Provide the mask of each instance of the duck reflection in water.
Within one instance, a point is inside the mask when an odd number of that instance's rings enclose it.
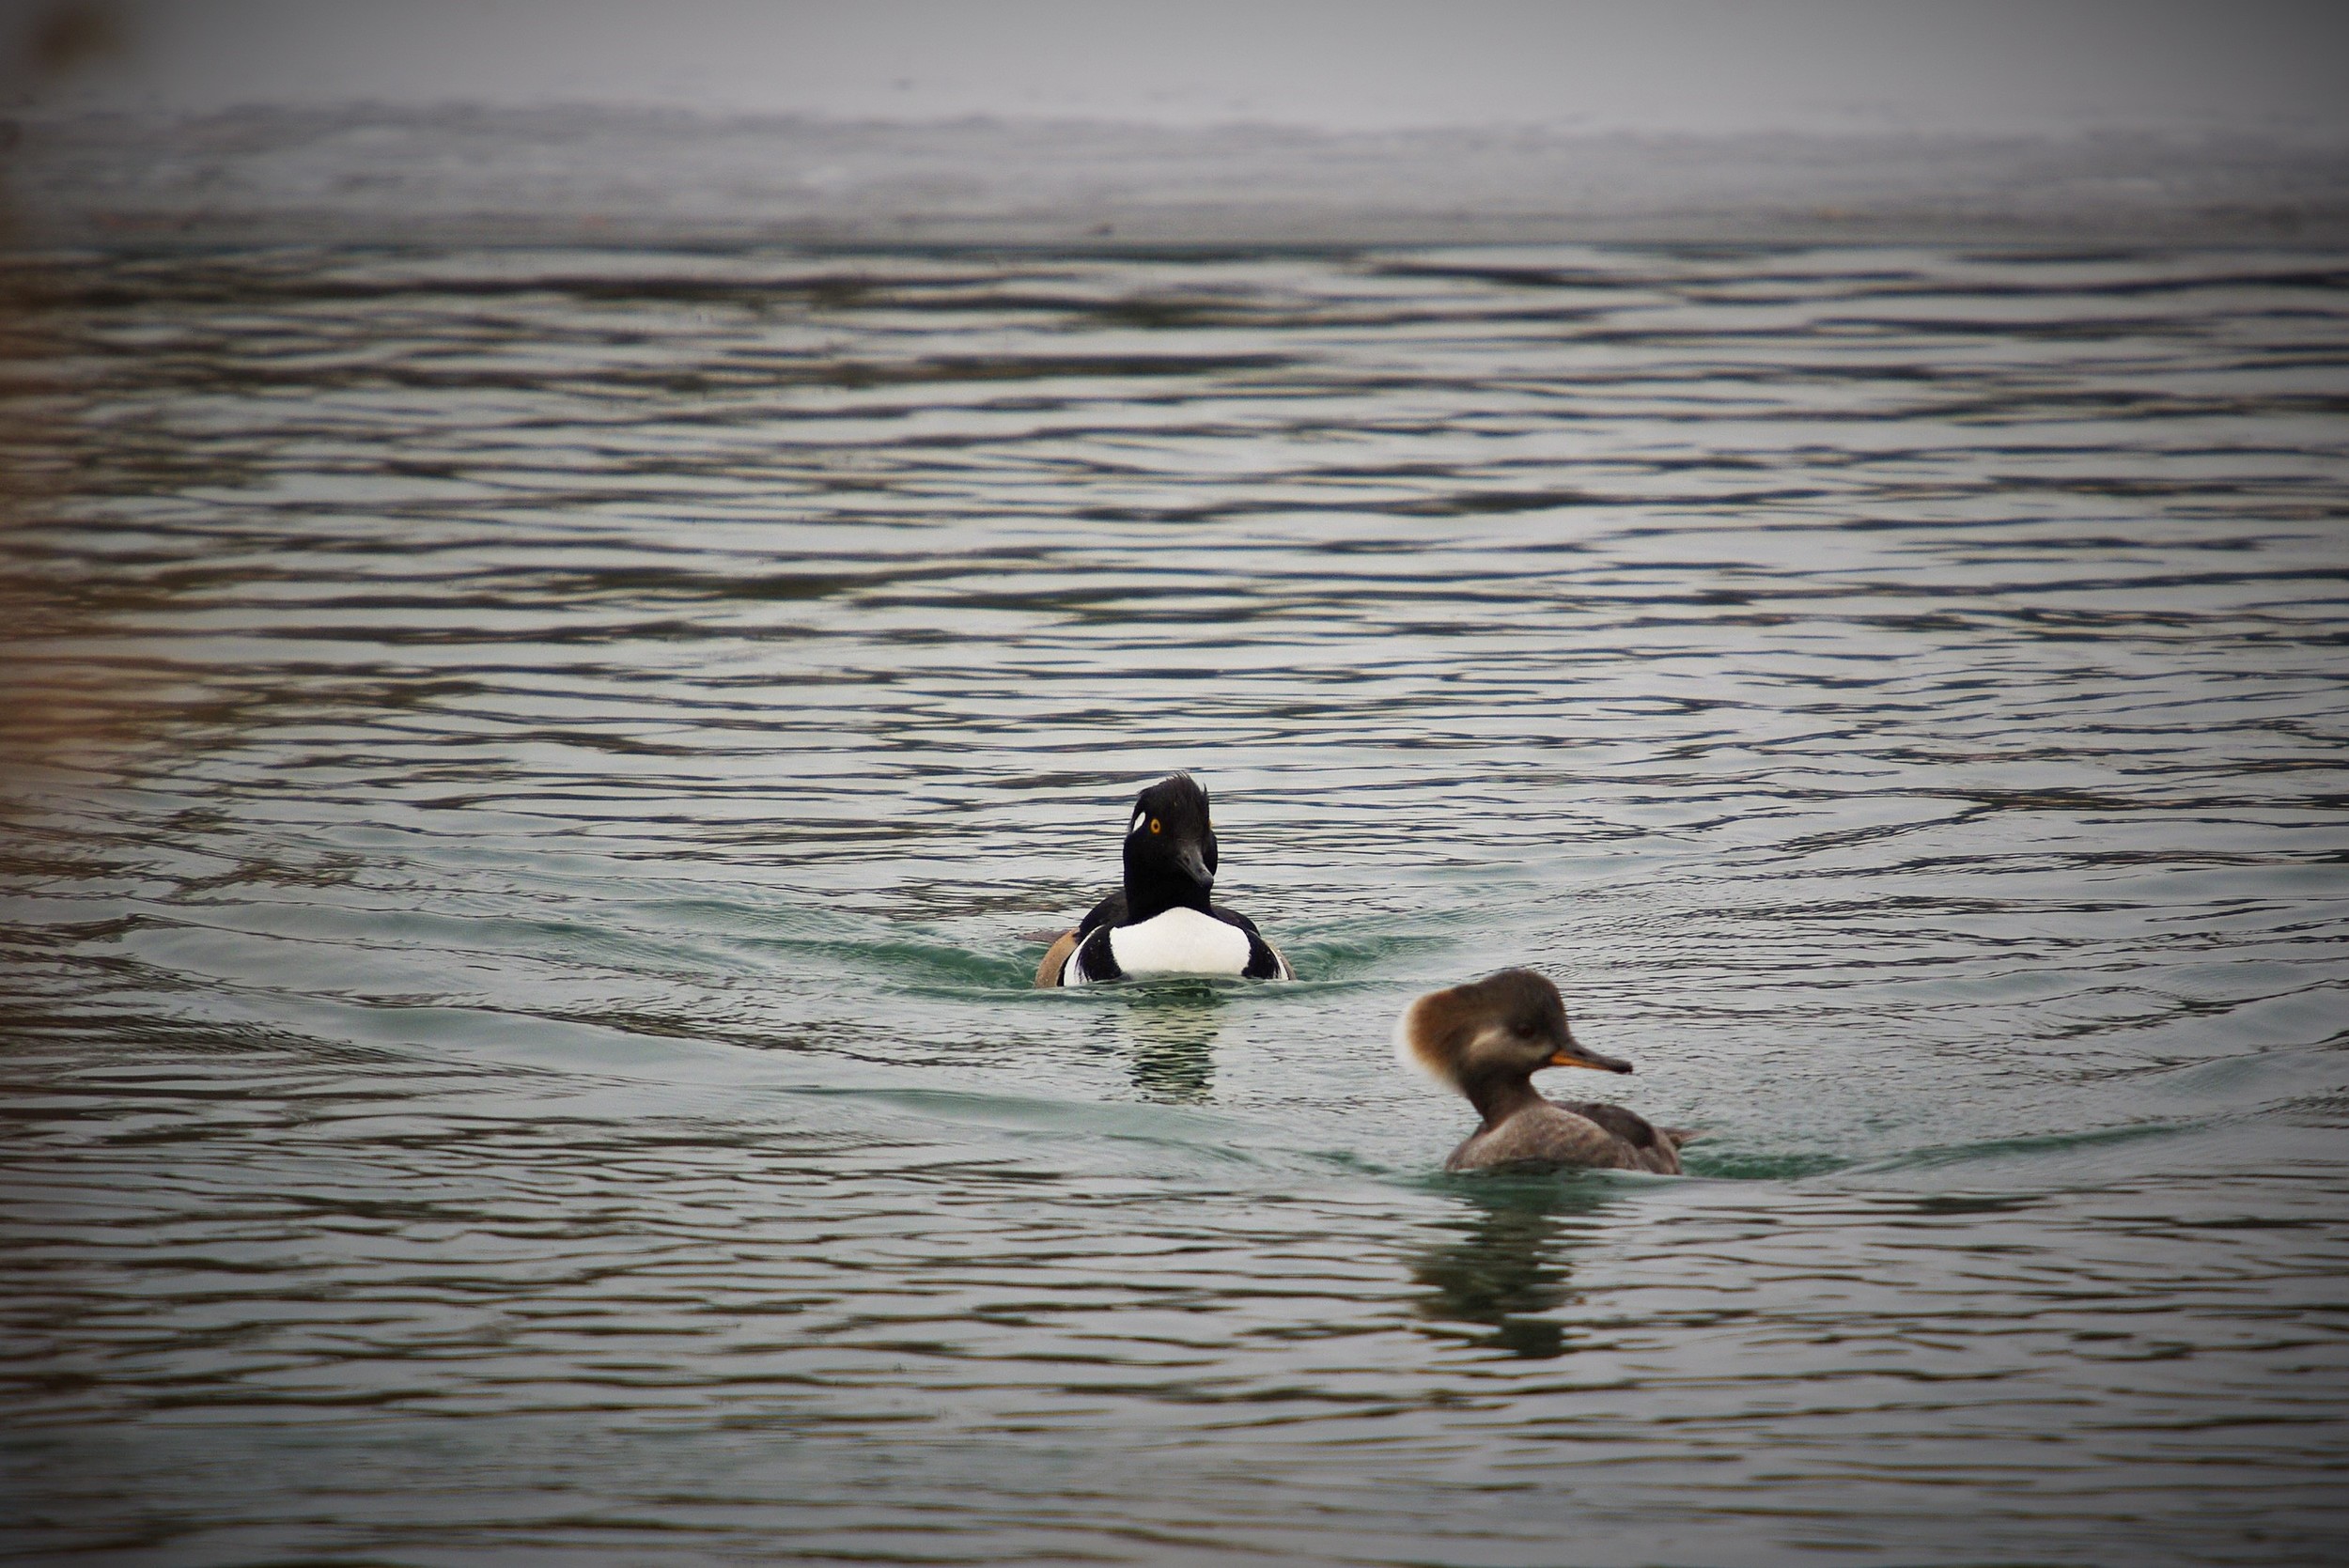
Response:
[[[1612,1196],[1601,1182],[1566,1176],[1488,1176],[1464,1196],[1465,1210],[1455,1237],[1423,1250],[1411,1264],[1413,1278],[1428,1291],[1417,1305],[1421,1315],[1441,1323],[1471,1326],[1471,1331],[1443,1330],[1445,1338],[1460,1338],[1523,1358],[1554,1358],[1569,1350],[1563,1326],[1543,1315],[1571,1299],[1569,1249],[1579,1228],[1571,1221],[1597,1212]]]
[[[1130,1075],[1135,1086],[1148,1098],[1171,1101],[1199,1101],[1209,1096],[1213,1083],[1213,1047],[1220,1030],[1219,1013],[1224,1001],[1214,986],[1205,981],[1165,980],[1136,986],[1112,1027],[1122,1030],[1130,1052]]]

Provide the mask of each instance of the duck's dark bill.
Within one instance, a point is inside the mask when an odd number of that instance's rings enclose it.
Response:
[[[1555,1066],[1576,1066],[1626,1074],[1631,1074],[1635,1069],[1631,1063],[1575,1047],[1557,1050],[1548,1060],[1548,1064]]]

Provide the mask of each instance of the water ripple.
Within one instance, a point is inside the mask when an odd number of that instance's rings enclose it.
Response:
[[[2349,272],[2323,254],[1610,249],[1141,259],[424,249],[93,255],[8,261],[0,434],[0,926],[8,1287],[0,1321],[12,1548],[148,1560],[1773,1560],[1828,1547],[1882,1560],[2312,1561],[2343,1545],[2344,1010]],[[1559,974],[1582,1033],[1640,1063],[1626,1099],[1704,1133],[1687,1178],[1446,1179],[1464,1109],[1392,1067],[1389,1022],[1416,988],[1522,959]],[[1127,792],[1177,765],[1215,789],[1226,897],[1283,941],[1306,983],[1029,992],[1036,941],[1106,885]]]

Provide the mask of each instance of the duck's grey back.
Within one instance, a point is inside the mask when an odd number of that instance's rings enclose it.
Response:
[[[1635,1170],[1677,1175],[1681,1169],[1673,1141],[1632,1112],[1616,1106],[1596,1103],[1563,1106],[1544,1100],[1509,1116],[1497,1126],[1482,1128],[1455,1149],[1446,1163],[1446,1170],[1455,1172],[1517,1165]]]

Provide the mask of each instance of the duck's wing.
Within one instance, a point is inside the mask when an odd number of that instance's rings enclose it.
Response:
[[[1210,912],[1215,918],[1242,931],[1249,938],[1251,958],[1241,973],[1248,978],[1295,980],[1295,971],[1283,955],[1267,940],[1250,919],[1225,908],[1210,904]]]
[[[1065,968],[1079,940],[1079,932],[1072,928],[1054,939],[1039,964],[1034,980],[1034,988],[1052,988],[1062,986]]]
[[[1623,1107],[1604,1102],[1553,1102],[1558,1109],[1593,1123],[1622,1142],[1630,1156],[1625,1168],[1680,1173],[1677,1151],[1680,1139],[1674,1136],[1676,1129],[1657,1129],[1643,1118]]]
[[[1680,1170],[1675,1151],[1647,1122],[1623,1108],[1597,1102],[1563,1104],[1545,1101],[1508,1117],[1498,1126],[1482,1129],[1455,1151],[1445,1168],[1455,1172],[1501,1167],[1616,1169],[1678,1174]]]
[[[1619,1106],[1604,1102],[1551,1102],[1559,1109],[1590,1121],[1636,1148],[1650,1148],[1659,1141],[1658,1130],[1636,1113]]]
[[[1504,1168],[1539,1169],[1576,1168],[1601,1169],[1641,1169],[1633,1150],[1611,1131],[1566,1109],[1546,1103],[1523,1110],[1494,1126],[1481,1129],[1454,1151],[1445,1167],[1454,1172]]]
[[[1125,893],[1121,889],[1104,897],[1085,915],[1079,924],[1050,939],[1050,944],[1039,964],[1034,982],[1034,988],[1051,988],[1060,986],[1066,963],[1078,943],[1096,927],[1104,924],[1114,925],[1125,922],[1128,907]]]

